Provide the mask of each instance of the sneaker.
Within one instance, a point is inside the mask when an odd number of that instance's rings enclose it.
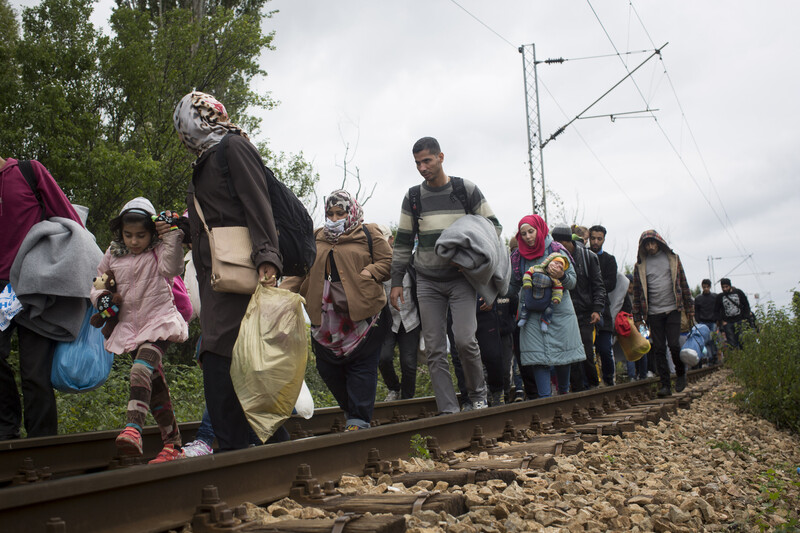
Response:
[[[664,397],[671,396],[671,389],[669,386],[665,386],[658,390],[657,395],[659,397]]]
[[[513,400],[515,403],[524,401],[525,397],[525,393],[522,391],[517,391],[514,396],[514,400]]]
[[[190,442],[183,446],[181,453],[182,453],[183,457],[196,457],[209,455],[213,454],[213,449],[205,442],[199,439]]]
[[[646,378],[651,378],[656,377],[656,374],[651,371],[648,371],[646,375]]]
[[[357,425],[353,424],[350,424],[345,427],[344,431],[348,432],[351,431],[355,431],[363,429]]]
[[[390,390],[387,394],[384,401],[388,402],[400,400],[400,391]]]
[[[135,428],[128,426],[117,436],[115,443],[120,455],[125,456],[140,456],[143,454],[142,447],[142,441],[141,434]]]
[[[484,409],[488,408],[487,402],[482,400],[478,400],[471,403],[465,404],[464,408],[462,408],[462,411],[470,411]]]
[[[683,391],[686,387],[687,383],[687,379],[685,375],[681,375],[683,376],[677,376],[675,386],[675,391],[679,393]]]
[[[176,449],[173,444],[165,444],[164,447],[154,459],[148,462],[148,464],[155,464],[167,462],[175,460],[182,458],[181,451]]]
[[[500,391],[491,392],[490,401],[491,406],[498,406],[503,404],[503,392],[501,389]]]

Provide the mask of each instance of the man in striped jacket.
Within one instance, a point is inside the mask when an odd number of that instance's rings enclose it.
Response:
[[[487,407],[486,387],[478,344],[475,336],[477,324],[475,308],[476,292],[456,265],[436,255],[434,249],[437,239],[454,221],[467,214],[481,215],[489,219],[496,227],[498,236],[503,229],[477,185],[461,178],[447,176],[442,167],[444,156],[436,139],[425,137],[415,143],[412,150],[417,169],[424,179],[423,184],[410,188],[403,200],[392,261],[392,287],[390,297],[392,305],[398,309],[404,301],[402,283],[417,238],[418,239],[414,262],[417,275],[416,287],[422,331],[426,349],[431,380],[439,413],[455,413],[459,408],[447,360],[446,321],[448,306],[452,314],[454,338],[463,369],[471,408],[480,409]]]

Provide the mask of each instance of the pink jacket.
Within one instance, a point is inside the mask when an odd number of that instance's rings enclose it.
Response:
[[[110,246],[98,267],[98,276],[111,269],[117,281],[118,292],[122,298],[118,324],[105,344],[107,350],[116,354],[130,353],[143,343],[164,340],[183,343],[188,337],[188,326],[175,305],[170,281],[183,271],[183,251],[180,244],[183,236],[182,230],[175,230],[164,235],[161,242],[151,250],[135,255],[128,253],[119,257],[113,254]],[[92,288],[91,298],[94,303],[102,291]]]

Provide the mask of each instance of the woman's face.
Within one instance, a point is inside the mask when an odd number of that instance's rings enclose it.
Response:
[[[535,245],[537,234],[537,230],[529,224],[523,224],[520,228],[519,232],[520,236],[527,246],[532,247]]]
[[[337,206],[333,206],[326,211],[326,217],[330,220],[334,222],[343,219],[347,217],[347,212],[342,209],[341,207]]]

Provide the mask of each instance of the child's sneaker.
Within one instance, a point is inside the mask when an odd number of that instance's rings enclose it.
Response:
[[[142,449],[142,439],[140,433],[135,428],[128,426],[117,436],[115,443],[120,455],[127,456],[141,456],[143,452]]]
[[[148,462],[148,464],[155,464],[167,462],[179,459],[182,457],[181,452],[175,448],[173,444],[165,444],[164,447],[154,459]]]
[[[213,454],[213,449],[205,442],[199,439],[192,441],[183,446],[182,451],[182,455],[185,457],[196,457],[209,455]]]

